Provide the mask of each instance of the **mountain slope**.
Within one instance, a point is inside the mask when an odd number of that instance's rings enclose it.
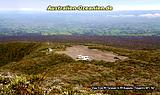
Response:
[[[94,94],[98,93],[105,94],[143,94],[145,95],[150,93],[155,94],[159,94],[159,88],[160,90],[159,83],[160,73],[159,69],[160,63],[159,65],[160,59],[159,60],[160,53],[159,55],[159,50],[148,50],[150,51],[142,50],[132,50],[116,48],[108,46],[95,44],[91,44],[87,45],[91,49],[99,49],[103,51],[111,51],[121,55],[129,57],[128,60],[112,62],[96,61],[97,60],[89,61],[75,61],[70,57],[66,55],[62,54],[56,54],[55,51],[66,50],[64,49],[72,44],[65,43],[41,43],[38,47],[34,48],[34,50],[19,60],[15,62],[10,62],[0,67],[0,71],[3,73],[0,73],[0,82],[6,87],[4,92],[13,91],[7,93],[13,94],[13,92],[18,93],[22,92],[29,93],[36,93],[42,95],[45,93],[52,94],[63,94],[67,95],[74,94]],[[156,90],[144,90],[140,91],[128,90],[110,90],[94,91],[90,88],[93,86],[154,86]],[[53,52],[49,53],[47,50],[48,48],[52,48]],[[20,44],[20,48],[23,43],[16,43],[17,48],[19,47],[18,44]],[[10,75],[13,76],[8,78],[6,77],[4,78],[5,75]],[[12,86],[17,88],[14,89],[13,90]],[[7,74],[2,74],[5,73],[10,72]],[[12,84],[7,87],[10,83]],[[32,42],[28,44],[33,44]],[[27,46],[22,46],[25,47]],[[0,88],[1,90],[1,85]]]

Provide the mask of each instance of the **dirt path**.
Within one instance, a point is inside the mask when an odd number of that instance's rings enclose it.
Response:
[[[89,56],[91,60],[92,59],[99,60],[103,60],[109,62],[114,62],[118,59],[123,60],[127,58],[128,57],[120,56],[119,56],[111,52],[103,52],[96,49],[88,49],[88,47],[80,45],[74,45],[76,46],[69,47],[65,50],[67,51],[60,51],[56,53],[62,53],[66,54],[74,59],[75,59],[79,56],[77,55]],[[117,59],[114,58],[117,57]]]

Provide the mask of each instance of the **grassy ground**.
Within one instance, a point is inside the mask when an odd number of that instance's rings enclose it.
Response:
[[[25,95],[25,93],[29,94],[38,95],[53,95],[57,94],[66,95],[87,95],[99,93],[102,95],[110,94],[111,95],[149,95],[151,94],[156,95],[160,94],[160,50],[133,50],[118,48],[110,47],[110,46],[90,44],[88,45],[90,49],[98,49],[104,51],[111,51],[120,55],[129,57],[129,59],[122,61],[121,60],[114,62],[110,62],[98,61],[94,60],[89,62],[85,61],[75,61],[70,57],[66,55],[62,54],[56,54],[55,51],[63,50],[67,47],[71,45],[70,43],[33,43],[12,43],[10,44],[1,44],[0,48],[7,53],[8,56],[4,58],[5,53],[0,53],[1,58],[0,69],[1,73],[0,74],[0,82],[1,86],[0,87],[1,91],[0,94],[4,94],[9,95],[18,94]],[[95,91],[91,90],[91,86],[153,86],[157,88],[153,91],[149,90],[142,91],[124,90],[107,90],[101,91],[99,90]],[[53,49],[53,53],[48,53],[47,50],[48,46]],[[15,61],[14,57],[15,58],[14,54],[17,55],[22,55],[17,57]],[[6,58],[10,58],[11,60],[5,62]]]

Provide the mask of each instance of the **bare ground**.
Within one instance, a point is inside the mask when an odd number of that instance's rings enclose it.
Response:
[[[114,62],[119,59],[122,60],[126,59],[128,57],[122,56],[118,56],[118,55],[111,52],[105,52],[95,49],[88,49],[88,47],[87,46],[79,45],[75,45],[71,47],[67,47],[65,51],[59,51],[56,53],[62,53],[66,54],[76,60],[76,59],[78,56],[79,55],[88,56],[91,58],[89,59],[99,60],[103,60],[107,62]]]

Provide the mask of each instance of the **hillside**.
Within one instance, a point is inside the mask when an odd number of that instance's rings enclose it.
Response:
[[[10,95],[19,94],[24,95],[25,93],[29,94],[38,95],[53,95],[57,94],[66,95],[87,95],[99,93],[102,95],[110,94],[113,95],[136,95],[138,94],[143,95],[147,95],[151,94],[156,95],[160,94],[160,69],[159,71],[160,65],[160,49],[144,50],[134,50],[119,48],[114,47],[100,44],[80,44],[83,45],[88,46],[89,49],[97,49],[104,52],[113,52],[119,55],[129,57],[125,60],[118,60],[114,62],[96,61],[98,60],[86,61],[76,61],[69,56],[64,54],[57,54],[56,51],[64,51],[68,47],[76,44],[74,43],[49,43],[43,42],[45,43],[17,42],[12,43],[1,43],[0,48],[0,54],[1,58],[0,67],[0,85],[0,93]],[[156,88],[153,90],[98,90],[94,91],[90,88],[93,86],[153,86]],[[48,48],[52,48],[53,52],[49,53],[47,50]]]

